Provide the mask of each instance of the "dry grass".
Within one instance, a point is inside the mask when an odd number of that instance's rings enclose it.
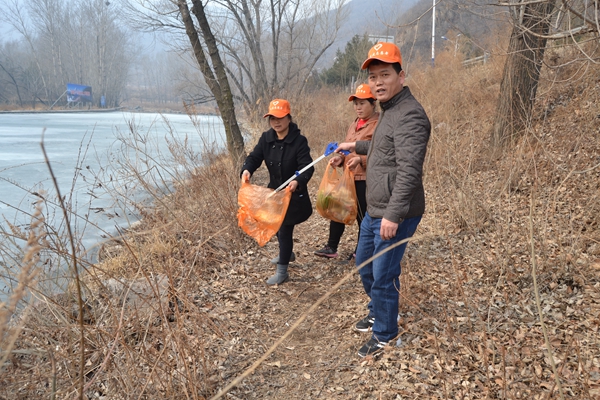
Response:
[[[0,379],[0,397],[7,398],[167,398],[209,399],[258,360],[277,339],[289,335],[259,367],[228,394],[229,398],[515,398],[598,398],[600,394],[600,236],[598,228],[600,211],[600,131],[600,69],[591,65],[577,80],[567,79],[574,72],[565,68],[545,74],[530,131],[498,159],[492,157],[488,142],[503,60],[495,56],[489,64],[466,69],[450,54],[439,54],[436,68],[412,68],[407,84],[429,113],[433,128],[426,166],[427,211],[403,264],[401,299],[402,347],[389,347],[380,359],[357,360],[355,353],[366,337],[351,331],[355,321],[363,316],[367,300],[356,277],[331,290],[350,271],[346,265],[314,258],[311,252],[326,240],[327,223],[317,214],[296,229],[296,262],[291,269],[291,281],[277,288],[266,288],[263,280],[273,269],[268,260],[277,252],[274,240],[261,249],[236,227],[238,174],[225,156],[204,148],[211,162],[203,167],[191,161],[183,146],[174,145],[172,151],[183,167],[164,179],[177,181],[167,192],[160,181],[137,172],[131,175],[150,190],[158,185],[153,209],[142,208],[143,221],[104,249],[102,261],[90,269],[85,281],[84,348],[80,349],[77,302],[70,292],[59,296],[37,293],[28,317],[19,320],[21,329],[11,350]],[[329,141],[342,141],[353,114],[345,93],[324,90],[305,99],[291,99],[293,115],[312,146],[313,157],[319,156]],[[267,123],[259,118],[246,123],[251,147]],[[79,354],[85,354],[84,394],[78,393]],[[340,248],[348,252],[354,247],[355,227],[349,227]],[[319,165],[310,186],[314,196],[325,165]],[[310,314],[304,314],[319,298],[323,303]],[[299,318],[306,318],[292,333],[287,331]],[[134,173],[139,166],[123,161]]]

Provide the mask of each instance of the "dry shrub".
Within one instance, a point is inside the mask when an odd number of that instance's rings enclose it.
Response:
[[[122,202],[138,209],[143,219],[133,227],[105,242],[99,252],[100,262],[90,266],[79,253],[79,264],[88,272],[82,282],[84,295],[83,326],[78,323],[79,315],[76,283],[71,283],[66,293],[38,292],[28,302],[33,312],[23,321],[21,335],[11,334],[16,350],[2,344],[13,363],[4,366],[0,397],[78,397],[80,379],[84,380],[84,395],[89,398],[117,394],[123,398],[144,397],[144,393],[152,393],[161,398],[179,398],[180,393],[189,393],[194,398],[203,398],[214,392],[215,382],[220,380],[219,373],[209,361],[214,355],[198,356],[198,349],[208,347],[210,352],[219,351],[203,343],[220,330],[207,314],[210,301],[211,280],[226,272],[221,267],[252,242],[236,227],[238,172],[228,157],[214,147],[210,130],[191,114],[205,145],[202,149],[194,149],[170,136],[169,154],[150,157],[148,140],[132,122],[129,134],[123,134],[121,144],[125,154],[135,153],[136,159],[121,158],[118,162],[131,188],[144,188],[154,200],[153,204],[138,204],[131,198],[120,198]],[[96,180],[115,196],[122,194],[109,177],[97,176]],[[81,354],[84,358],[84,378],[79,373]],[[82,334],[85,348],[80,347]]]
[[[425,168],[425,184],[429,200],[428,207],[431,218],[431,224],[427,224],[434,232],[443,233],[457,229],[482,229],[490,218],[488,198],[480,196],[477,190],[481,174],[490,167],[488,154],[487,139],[499,87],[503,57],[493,55],[487,63],[464,68],[462,58],[446,51],[437,56],[435,68],[419,68],[412,66],[406,84],[428,112],[432,125],[432,133]],[[448,218],[438,218],[436,214],[447,215],[454,222],[453,227],[438,223]]]
[[[496,160],[486,148],[496,94],[491,92],[487,100],[476,101],[485,91],[470,92],[482,79],[486,67],[470,68],[467,75],[448,74],[467,94],[461,102],[462,94],[447,90],[441,78],[445,67],[436,66],[437,71],[424,71],[418,85],[428,85],[424,104],[433,117],[434,127],[427,166],[426,186],[429,210],[419,228],[441,236],[416,245],[416,251],[409,253],[403,276],[403,309],[408,315],[411,334],[424,338],[435,328],[441,331],[434,343],[419,343],[434,352],[437,358],[463,369],[462,373],[442,378],[465,385],[467,394],[482,393],[495,385],[487,383],[483,392],[475,371],[467,381],[461,378],[471,367],[484,373],[486,382],[493,382],[496,374],[498,395],[515,397],[536,393],[534,388],[556,389],[546,350],[557,356],[562,384],[574,398],[593,398],[600,392],[584,377],[593,374],[597,383],[597,366],[592,361],[595,350],[589,344],[598,340],[598,251],[600,240],[598,225],[600,174],[600,146],[599,135],[600,68],[587,60],[573,61],[580,53],[561,51],[563,66],[553,70],[545,69],[529,129]],[[538,325],[541,318],[547,324],[552,345],[548,348]],[[473,355],[477,361],[470,367],[466,357],[457,362],[456,354]],[[577,302],[588,311],[579,314],[570,309],[572,302]],[[540,290],[541,316],[537,312],[534,294]],[[533,288],[533,271],[538,273],[538,286]],[[535,345],[545,346],[545,351],[531,352]],[[427,357],[417,345],[409,349]],[[472,99],[477,106],[465,111]],[[453,121],[456,114],[461,115],[456,126]],[[529,236],[530,222],[533,226],[533,237]]]
[[[23,309],[20,303],[25,303],[30,295],[31,291],[35,290],[35,286],[36,278],[39,272],[37,264],[39,260],[39,252],[41,248],[40,242],[45,235],[43,227],[44,221],[41,211],[41,202],[37,202],[34,214],[32,216],[32,221],[27,238],[26,247],[19,274],[16,278],[16,285],[6,301],[0,302],[0,371],[5,363],[12,355],[12,351],[16,341],[23,327],[26,323],[29,312],[29,308]]]

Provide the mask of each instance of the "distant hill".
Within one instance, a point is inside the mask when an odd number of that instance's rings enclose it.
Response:
[[[347,21],[340,31],[339,41],[342,48],[355,34],[361,35],[365,33],[375,35],[390,36],[395,34],[395,28],[393,27],[402,15],[412,8],[419,0],[352,0],[345,6],[349,11],[349,15]]]
[[[429,58],[431,54],[432,17],[432,0],[352,0],[345,6],[349,14],[344,26],[340,30],[336,42],[319,63],[321,67],[331,67],[336,49],[343,49],[348,41],[356,34],[363,35],[393,36],[407,60],[415,57]],[[447,0],[436,5],[436,52],[449,45],[455,46],[454,40],[459,37],[459,48],[466,58],[479,56],[490,47],[490,35],[506,22],[502,7],[492,6],[492,0]],[[449,41],[445,41],[442,36],[448,37]]]
[[[331,66],[336,52],[339,49],[343,50],[347,42],[349,42],[353,36],[366,34],[380,36],[390,36],[395,35],[396,30],[393,26],[402,15],[418,2],[418,0],[352,0],[344,6],[348,13],[348,17],[338,33],[337,39],[333,46],[325,53],[319,64],[321,66],[327,68]]]
[[[489,0],[478,1],[466,0],[447,0],[436,5],[436,52],[449,45],[454,47],[458,41],[458,48],[465,58],[475,57],[483,54],[485,50],[490,50],[495,40],[491,35],[506,24],[506,14],[504,9],[494,5],[493,1]],[[396,40],[404,54],[412,53],[413,57],[421,56],[426,59],[431,58],[432,30],[432,0],[419,0],[397,20]],[[441,36],[447,37],[445,41]]]

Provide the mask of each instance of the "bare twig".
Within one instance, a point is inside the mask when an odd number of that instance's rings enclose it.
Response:
[[[63,215],[68,235],[71,248],[71,257],[77,292],[78,312],[78,322],[80,330],[80,359],[78,383],[79,387],[79,399],[83,400],[84,396],[84,381],[85,351],[85,331],[84,324],[82,287],[79,275],[78,266],[78,261],[75,246],[75,242],[70,223],[69,215],[56,178],[46,151],[44,143],[44,138],[45,128],[42,132],[42,139],[40,143],[44,158],[54,185]]]
[[[537,268],[535,247],[533,218],[534,208],[534,191],[532,187],[530,199],[530,219],[529,223],[530,231],[531,256],[532,270],[532,275],[534,287],[535,299],[540,323],[543,332],[546,348],[547,356],[552,367],[554,378],[560,394],[561,399],[564,399],[564,396],[561,383],[557,371],[552,349],[544,319],[543,311],[542,310],[538,284],[537,279]]]
[[[391,250],[411,240],[418,241],[431,235],[422,235],[416,236],[402,240],[376,254],[365,261],[343,277],[311,306],[308,310],[304,312],[292,326],[267,350],[267,352],[256,361],[243,373],[236,378],[224,388],[219,391],[211,400],[216,400],[222,397],[243,380],[255,371],[277,348],[281,344],[299,327],[304,320],[345,283],[356,274],[356,272],[377,258]]]

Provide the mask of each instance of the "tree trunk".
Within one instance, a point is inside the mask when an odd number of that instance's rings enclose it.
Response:
[[[19,105],[22,109],[23,105],[23,103],[19,89],[19,85],[17,81],[11,73],[0,63],[0,69],[1,67],[10,78],[12,82],[15,87],[16,93],[19,100]]]
[[[232,93],[228,82],[224,65],[220,57],[215,38],[211,30],[205,14],[204,7],[201,0],[192,0],[193,6],[192,10],[197,20],[212,63],[211,67],[204,53],[197,30],[191,18],[186,0],[178,0],[178,4],[194,54],[207,84],[215,97],[224,125],[228,150],[236,166],[241,164],[245,155],[243,138],[236,117]]]
[[[551,13],[554,7],[551,2],[526,5],[522,17],[522,21],[515,21],[509,44],[508,54],[504,68],[495,120],[492,130],[491,139],[493,148],[499,149],[523,132],[531,120],[531,115],[535,99],[547,39],[538,36],[549,33]]]

